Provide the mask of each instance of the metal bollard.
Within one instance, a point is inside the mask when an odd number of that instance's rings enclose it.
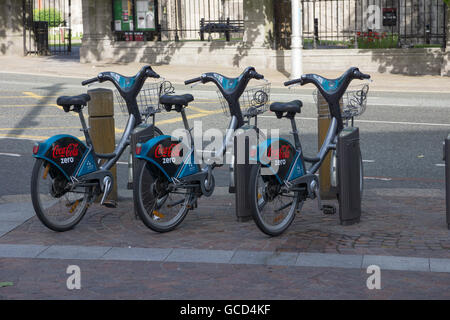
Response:
[[[330,169],[331,165],[331,153],[329,153],[323,162],[319,170],[319,175],[320,195],[321,199],[326,200],[333,200],[337,198],[337,194],[333,189],[331,185],[331,173]],[[318,124],[318,143],[319,148],[323,143],[327,134],[328,129],[331,121],[328,104],[321,94],[317,91]]]
[[[446,189],[446,220],[448,229],[450,230],[450,134],[445,141],[444,146],[444,159],[445,163]]]
[[[88,105],[88,109],[90,133],[96,153],[113,153],[115,148],[115,134],[114,111],[113,93],[110,89],[99,88],[98,89],[88,90],[88,94],[90,95],[91,99]],[[117,178],[116,165],[111,168],[114,181],[113,189],[107,199],[117,201],[118,197],[117,188]]]

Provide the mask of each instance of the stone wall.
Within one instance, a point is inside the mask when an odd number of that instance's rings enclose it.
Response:
[[[244,67],[250,65],[260,68],[276,69],[284,73],[288,76],[291,68],[290,51],[277,51],[270,48],[271,36],[273,32],[273,8],[271,0],[265,0],[257,5],[252,0],[244,0],[244,10],[245,18],[248,22],[243,41],[237,42],[214,41],[210,42],[114,42],[111,30],[111,9],[109,0],[83,0],[83,11],[84,33],[81,57],[81,62],[141,62],[154,64],[197,65],[214,67],[219,64],[225,66]],[[440,49],[383,49],[373,50],[351,49],[317,50],[304,50],[304,68],[306,72],[342,71],[351,66],[359,66],[367,72],[386,72],[413,75],[421,75],[425,74],[440,75],[446,54]]]
[[[23,30],[22,1],[12,0],[0,0],[0,54],[5,55],[23,55],[24,50],[23,47]]]

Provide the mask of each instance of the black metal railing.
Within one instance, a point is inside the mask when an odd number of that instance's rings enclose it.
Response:
[[[24,41],[24,54],[37,54],[41,55],[58,54],[70,54],[72,50],[71,17],[71,0],[23,0],[23,21],[24,29],[23,33]]]
[[[238,40],[242,40],[244,32],[244,24],[243,1],[239,0],[161,0],[156,2],[156,26],[154,31],[142,31],[138,30],[130,31],[121,31],[114,29],[114,22],[112,24],[116,40],[123,41],[176,41],[223,40],[227,41]],[[136,20],[136,10],[135,1],[132,1],[131,12],[132,19]]]
[[[302,0],[302,21],[304,45],[305,49],[322,48],[380,48],[446,46],[446,6],[442,0]],[[275,26],[276,48],[281,49],[289,49],[291,33],[291,10],[290,1],[276,1],[275,6]]]

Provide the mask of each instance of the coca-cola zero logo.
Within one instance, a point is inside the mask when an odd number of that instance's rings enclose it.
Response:
[[[77,143],[71,143],[66,146],[62,147],[58,145],[54,145],[53,148],[53,154],[52,152],[53,158],[59,159],[60,158],[77,157],[79,153],[79,144]]]
[[[180,148],[179,144],[173,143],[169,146],[164,146],[161,144],[157,145],[156,149],[155,150],[155,158],[160,158],[175,157],[179,157],[180,155],[181,148]]]
[[[278,149],[276,149],[272,150],[272,147],[269,147],[268,152],[268,158],[271,159],[277,159],[281,160],[284,159],[288,159],[290,156],[290,146],[288,145],[283,145]]]

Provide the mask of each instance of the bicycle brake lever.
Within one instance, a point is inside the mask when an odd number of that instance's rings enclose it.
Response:
[[[196,82],[190,85],[191,90],[192,89],[203,82],[199,81],[197,82]]]
[[[301,86],[301,83],[296,83],[294,84],[293,84],[289,86],[288,87],[289,91],[290,90],[298,86]]]

